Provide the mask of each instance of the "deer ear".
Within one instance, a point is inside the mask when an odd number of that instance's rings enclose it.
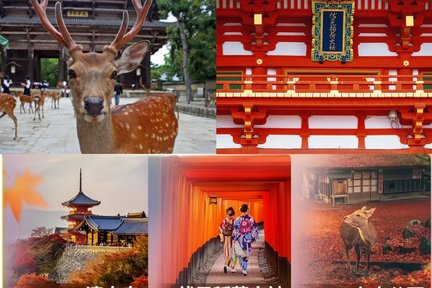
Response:
[[[149,52],[150,46],[150,41],[142,41],[134,44],[125,49],[122,54],[120,58],[116,61],[118,72],[118,74],[128,73],[134,70],[139,66],[143,59],[145,55]]]
[[[363,206],[361,209],[361,211],[367,211],[367,206]]]
[[[372,215],[376,209],[377,208],[372,208],[366,211],[366,212],[368,216],[368,218],[372,216]]]

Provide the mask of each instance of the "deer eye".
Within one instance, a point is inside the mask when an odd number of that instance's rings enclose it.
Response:
[[[69,79],[72,79],[77,77],[76,72],[74,70],[70,69],[69,68],[68,73]]]
[[[111,79],[117,79],[118,75],[118,72],[117,71],[113,71],[111,75]]]

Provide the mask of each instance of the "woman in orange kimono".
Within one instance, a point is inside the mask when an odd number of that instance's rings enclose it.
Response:
[[[235,213],[234,208],[230,207],[226,209],[226,218],[224,219],[219,227],[220,232],[220,236],[221,242],[224,242],[224,254],[225,258],[224,273],[227,273],[229,267],[233,274],[237,271],[235,269],[236,259],[232,259],[232,246],[233,242],[232,235],[234,227],[234,222],[235,218],[234,217]]]

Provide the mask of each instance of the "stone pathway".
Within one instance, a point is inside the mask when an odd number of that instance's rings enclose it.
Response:
[[[14,126],[12,121],[7,115],[0,120],[0,154],[7,154],[16,153],[20,154],[29,153],[80,153],[78,141],[76,134],[76,125],[71,102],[69,98],[60,98],[60,109],[55,109],[51,108],[51,98],[45,104],[45,118],[40,121],[39,120],[33,121],[33,114],[20,114],[19,107],[19,100],[15,109],[15,114],[18,119],[18,139],[13,141],[14,131]],[[214,154],[216,144],[215,131],[216,121],[212,119],[180,113],[179,130],[174,150],[175,154]],[[122,98],[122,104],[135,102],[137,98]]]
[[[268,287],[260,271],[258,264],[258,248],[264,246],[264,234],[260,233],[260,239],[252,244],[252,254],[249,260],[249,264],[247,272],[248,273],[247,277],[242,275],[240,266],[238,262],[235,268],[238,271],[235,273],[228,272],[226,275],[223,271],[224,264],[225,262],[223,253],[219,256],[211,270],[209,274],[207,279],[206,284],[211,287],[221,286],[225,287],[228,286],[235,287],[236,285],[240,287],[244,286],[248,288],[255,288],[259,286],[261,288]]]

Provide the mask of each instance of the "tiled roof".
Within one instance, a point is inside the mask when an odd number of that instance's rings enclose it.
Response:
[[[89,216],[85,216],[83,222],[82,222],[74,229],[78,229],[82,227],[85,223],[93,229],[99,231],[110,231],[114,230],[120,226],[123,221],[121,216],[109,216],[91,215],[87,215]]]
[[[384,167],[407,167],[430,166],[430,155],[404,154],[379,154],[381,155],[373,154],[346,154],[342,155],[334,154],[332,155],[309,155],[301,156],[302,162],[311,167],[346,168],[361,168]]]
[[[137,235],[148,234],[148,219],[146,218],[123,218],[123,222],[122,223],[116,230],[112,231],[113,234],[120,235]]]
[[[77,195],[68,201],[67,201],[61,204],[64,206],[72,206],[76,205],[91,206],[95,206],[100,204],[102,202],[94,200],[86,195],[81,191],[77,194]]]
[[[64,18],[66,25],[75,25],[98,26],[111,26],[120,27],[121,23],[121,19],[100,19],[78,18]],[[40,21],[38,17],[32,17],[32,18],[16,16],[8,16],[0,19],[0,24],[13,24],[36,25],[40,25]],[[163,28],[175,25],[175,23],[157,21],[156,20],[152,21],[146,21],[142,27],[149,28]],[[54,18],[50,18],[50,22],[56,27],[56,22]],[[133,26],[135,20],[131,19],[129,22],[129,27]]]
[[[82,226],[86,224],[93,229],[97,231],[103,231],[110,232],[117,235],[140,235],[148,233],[148,218],[130,218],[119,216],[111,216],[91,215],[87,215],[84,219],[75,229],[77,230],[81,229]]]

